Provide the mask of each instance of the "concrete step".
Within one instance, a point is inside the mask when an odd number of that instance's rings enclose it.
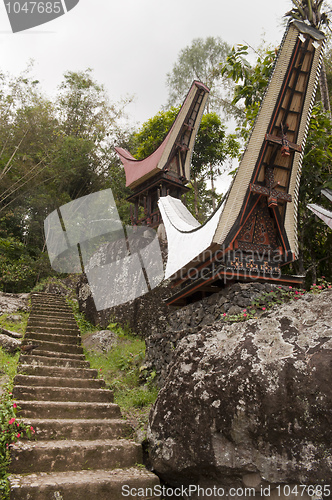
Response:
[[[55,353],[44,351],[38,351],[38,355],[35,350],[35,354],[25,355],[20,355],[19,361],[23,369],[25,365],[32,366],[51,366],[67,368],[89,368],[90,366],[83,355],[60,355],[60,353]]]
[[[32,387],[15,385],[13,389],[13,398],[23,401],[51,401],[74,402],[92,402],[105,403],[113,401],[113,392],[107,389],[89,389],[83,388],[61,387],[50,387],[36,386]]]
[[[84,355],[85,354],[74,354],[69,352],[65,352],[46,350],[40,350],[39,347],[35,349],[30,354],[22,352],[22,360],[27,359],[32,359],[36,357],[43,357],[62,359],[70,359],[79,361],[83,361],[86,359]]]
[[[48,327],[44,326],[36,327],[31,327],[28,325],[26,329],[26,335],[33,333],[36,334],[46,334],[66,336],[74,336],[76,337],[80,335],[80,331],[79,331],[78,327],[70,328],[61,327],[60,325],[56,327]]]
[[[50,376],[45,376],[27,375],[17,374],[14,379],[14,385],[31,387],[35,386],[54,387],[59,387],[63,388],[67,387],[78,388],[86,388],[95,389],[104,388],[105,384],[104,380],[95,378],[88,379],[86,378],[62,377]]]
[[[29,354],[21,353],[19,367],[14,383],[13,395],[17,400],[18,409],[17,417],[35,429],[34,440],[28,440],[25,436],[11,447],[11,463],[10,470],[11,500],[65,500],[122,500],[124,496],[123,487],[150,490],[139,494],[140,498],[151,499],[159,498],[153,487],[159,484],[158,478],[145,470],[134,466],[142,462],[142,447],[128,439],[132,434],[132,429],[122,418],[118,405],[114,404],[112,391],[105,389],[105,382],[98,378],[98,371],[90,369],[81,348],[79,330],[70,309],[63,300],[50,295],[34,294],[32,298],[32,307],[24,343],[39,345]],[[129,491],[126,496],[134,497]]]
[[[118,405],[113,403],[79,402],[44,401],[33,400],[29,401],[21,400],[17,400],[16,402],[19,408],[17,414],[19,418],[26,419],[36,418],[45,419],[106,419],[119,418],[122,416]]]
[[[103,419],[24,419],[24,423],[31,425],[35,431],[34,438],[38,440],[79,440],[83,438],[86,440],[106,439],[105,440],[121,438],[127,438],[132,436],[132,429],[126,421],[114,418],[109,420]]]
[[[45,377],[68,378],[93,379],[98,379],[98,371],[94,369],[82,368],[69,368],[53,366],[38,366],[32,365],[22,364],[18,366],[18,374],[36,376]]]
[[[36,309],[38,310],[34,310],[33,315],[29,317],[28,321],[36,319],[41,320],[47,321],[51,319],[57,321],[65,320],[66,321],[74,321],[74,317],[71,311],[57,311],[55,310],[50,312],[48,311],[42,310]]]
[[[78,354],[83,354],[83,349],[81,346],[64,343],[58,344],[57,342],[53,342],[43,341],[39,340],[41,341],[38,341],[38,349],[35,349],[33,354],[38,355],[38,352],[43,351],[48,351],[65,354],[63,353]],[[29,342],[25,342],[26,344],[31,343]]]
[[[67,314],[72,314],[71,310],[68,306],[60,304],[48,304],[44,304],[32,305],[34,314],[42,313],[40,314],[51,313],[49,312],[56,314],[62,313]]]
[[[51,318],[49,317],[33,315],[29,319],[28,323],[30,328],[31,327],[35,326],[39,326],[43,327],[44,326],[55,327],[59,324],[60,324],[68,328],[75,328],[78,326],[77,325],[76,321],[72,318],[65,316],[67,317],[61,318],[61,317],[49,319]]]
[[[68,471],[89,470],[97,468],[108,469],[131,467],[138,463],[142,463],[143,459],[142,454],[142,448],[139,444],[123,439],[115,440],[87,440],[83,441],[67,440],[45,441],[19,441],[11,446],[11,456],[12,460],[9,469],[11,473],[29,474],[37,472],[61,472]]]
[[[79,471],[75,472],[73,471],[58,473],[40,473],[29,475],[11,475],[9,479],[11,487],[11,500],[48,500],[52,499],[71,500],[122,500],[125,498],[138,498],[142,500],[156,500],[160,498],[159,492],[157,488],[159,483],[158,477],[143,468],[129,468],[124,470],[119,469],[109,470]],[[142,495],[136,496],[139,491]]]
[[[41,333],[37,333],[33,331],[26,332],[24,339],[24,343],[37,343],[40,341],[45,341],[59,343],[71,344],[76,345],[80,345],[81,341],[81,337],[78,335],[61,334],[59,330],[57,331],[60,333],[55,333],[55,331],[51,333],[45,332],[47,331]]]

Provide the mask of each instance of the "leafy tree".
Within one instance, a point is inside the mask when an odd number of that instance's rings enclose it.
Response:
[[[194,205],[196,217],[199,217],[198,200],[199,193],[198,190],[198,179],[204,179],[208,178],[211,182],[211,191],[212,205],[213,211],[216,207],[216,201],[217,197],[215,187],[215,182],[216,176],[221,174],[224,170],[223,165],[227,158],[233,158],[237,157],[239,150],[239,144],[234,135],[226,135],[225,127],[221,124],[221,120],[216,113],[203,114],[196,140],[192,158],[192,167],[191,171],[193,180],[194,194]]]
[[[59,94],[54,103],[46,99],[39,90],[37,81],[32,79],[27,72],[15,78],[0,73],[0,238],[3,238],[3,248],[7,248],[5,242],[8,241],[22,252],[23,264],[19,262],[18,267],[8,269],[8,259],[1,264],[7,272],[6,291],[17,289],[15,280],[25,288],[19,269],[23,269],[26,263],[32,268],[32,262],[37,262],[40,272],[31,275],[29,283],[37,276],[43,277],[43,271],[50,273],[50,266],[46,264],[42,253],[45,248],[43,229],[43,223],[48,214],[63,204],[81,196],[109,187],[113,188],[112,181],[116,184],[115,189],[120,199],[125,189],[122,169],[117,161],[113,149],[115,134],[120,129],[118,121],[125,103],[117,104],[110,104],[104,91],[93,79],[91,73],[89,71],[80,73],[67,72]],[[126,203],[123,203],[122,212],[126,213]]]
[[[276,51],[269,48],[264,48],[259,51],[257,59],[254,65],[251,65],[246,58],[248,55],[248,46],[239,44],[237,47],[233,47],[229,55],[227,56],[225,64],[221,65],[220,70],[222,76],[229,78],[235,83],[233,98],[231,104],[237,109],[238,123],[240,133],[243,138],[247,139],[260,107],[272,70],[276,55]]]
[[[236,157],[240,146],[233,135],[227,136],[220,119],[216,113],[205,113],[202,118],[200,127],[197,134],[192,160],[191,175],[191,185],[193,189],[193,195],[187,194],[186,197],[188,209],[190,209],[200,221],[204,220],[210,208],[214,208],[218,197],[215,191],[214,182],[216,177],[223,169],[222,164],[226,159]],[[160,112],[143,124],[140,131],[133,135],[131,142],[131,149],[137,159],[142,159],[149,155],[159,146],[171,127],[180,108],[173,107],[169,110]],[[206,179],[210,179],[212,188],[209,192],[206,188]],[[203,198],[206,202],[208,196],[210,203],[203,203]]]
[[[166,111],[160,111],[153,117],[149,119],[141,126],[140,130],[131,137],[129,147],[134,152],[134,156],[138,159],[143,159],[150,155],[160,145],[170,129],[179,111],[180,107],[172,107]]]
[[[321,192],[323,188],[332,186],[332,125],[328,113],[324,112],[322,104],[319,103],[314,107],[310,123],[310,129],[305,149],[302,173],[302,181],[300,185],[299,198],[298,232],[299,236],[299,247],[300,251],[299,258],[292,266],[296,272],[306,275],[308,285],[318,282],[316,278],[323,275],[331,281],[332,277],[332,231],[326,224],[315,216],[306,206],[310,203],[316,203],[330,210],[331,205]]]
[[[194,39],[191,44],[180,51],[177,62],[174,65],[172,71],[167,74],[167,85],[169,89],[169,96],[166,108],[167,109],[171,106],[179,106],[187,93],[193,80],[198,80],[207,86],[210,90],[210,95],[207,107],[208,112],[213,111],[218,112],[222,106],[227,116],[231,110],[227,97],[231,83],[227,79],[223,78],[218,69],[219,64],[225,61],[231,47],[219,37],[211,37],[205,39],[199,38]]]

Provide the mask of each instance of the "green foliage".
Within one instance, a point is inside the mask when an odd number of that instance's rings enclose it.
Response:
[[[246,59],[248,55],[248,46],[240,44],[235,48],[234,46],[220,70],[222,75],[231,79],[236,83],[232,103],[241,113],[238,121],[240,134],[245,139],[247,139],[260,107],[274,64],[276,52],[266,48],[261,50],[257,58],[255,65],[252,66]],[[238,107],[244,104],[244,108]]]
[[[14,355],[9,354],[0,347],[0,374],[5,374],[11,387],[14,378],[16,374],[18,361],[19,357],[19,352]],[[10,329],[8,324],[3,318],[3,316],[0,316],[0,332],[1,330],[1,326],[7,329]]]
[[[210,89],[210,93],[208,105],[208,112],[213,111],[219,112],[221,106],[226,114],[229,110],[227,96],[228,87],[232,86],[230,82],[222,76],[218,70],[218,65],[225,61],[226,57],[230,50],[230,46],[219,37],[213,37],[211,36],[204,39],[200,38],[194,39],[190,45],[181,50],[171,72],[167,74],[167,85],[169,89],[169,97],[167,107],[180,105],[185,97],[193,81],[197,80],[203,83]]]
[[[32,426],[25,424],[16,418],[16,413],[19,408],[16,403],[12,400],[12,393],[7,389],[2,395],[0,399],[0,490],[1,498],[5,500],[9,498],[9,486],[7,478],[7,470],[10,463],[10,446],[25,436],[31,439],[35,431]]]
[[[125,182],[122,168],[117,161],[113,146],[116,133],[122,134],[118,121],[128,101],[117,104],[110,103],[102,86],[95,82],[91,70],[83,72],[67,72],[54,101],[46,99],[39,89],[38,82],[30,76],[30,67],[24,74],[14,78],[0,73],[0,237],[4,239],[13,238],[27,247],[27,252],[22,248],[22,261],[2,263],[7,291],[22,291],[33,284],[34,276],[40,278],[52,272],[50,267],[41,256],[45,245],[43,223],[48,214],[60,206],[77,198],[105,188],[115,186],[116,200],[125,198]],[[121,212],[128,223],[128,206],[124,201],[121,206]],[[43,272],[36,273],[36,267]],[[109,179],[110,164],[112,173]]]
[[[37,275],[37,270],[33,259],[28,253],[26,248],[23,244],[12,237],[5,239],[0,237],[0,290],[2,291],[14,293],[26,291],[29,291],[33,285]]]
[[[134,134],[131,140],[132,141],[131,145],[134,156],[138,159],[143,159],[153,153],[154,150],[160,145],[170,129],[181,107],[173,107],[166,111],[161,111],[144,123],[138,132]]]
[[[20,311],[17,313],[21,318],[20,322],[12,321],[9,319],[11,315],[7,313],[0,315],[0,332],[2,328],[19,333],[24,334],[26,329],[27,324],[29,315],[29,313]]]
[[[214,206],[214,201],[218,202],[218,196],[215,192],[214,187],[214,182],[216,178],[224,169],[223,163],[230,158],[234,158],[238,155],[239,149],[239,144],[234,135],[227,135],[219,117],[216,113],[207,113],[202,116],[201,123],[197,135],[192,158],[191,179],[192,193],[186,194],[186,201],[188,209],[191,210],[198,220],[203,221]],[[160,112],[154,117],[143,124],[139,132],[133,135],[131,142],[131,149],[137,159],[142,159],[150,155],[161,143],[170,129],[178,113],[179,108],[172,108],[169,110]],[[208,190],[205,183],[208,179],[211,181],[212,189]]]
[[[97,368],[105,381],[113,391],[115,401],[122,409],[126,411],[137,408],[142,408],[151,405],[155,400],[157,396],[158,390],[153,383],[153,377],[150,377],[142,386],[140,376],[142,363],[145,355],[145,342],[136,336],[125,331],[116,324],[111,324],[108,328],[117,333],[118,338],[118,342],[108,353],[98,354],[90,351],[86,352],[86,356],[92,368]]]
[[[317,276],[322,275],[326,276],[328,280],[332,281],[332,235],[331,230],[324,222],[317,218],[307,207],[307,203],[315,203],[331,210],[331,204],[321,193],[322,188],[329,186],[332,181],[332,125],[327,113],[323,111],[322,106],[319,102],[313,109],[308,136],[303,159],[302,180],[300,185],[299,198],[298,226],[300,254],[299,259],[292,267],[295,272],[307,275],[307,286],[317,281]]]
[[[290,286],[286,290],[285,287],[279,286],[278,288],[267,293],[262,294],[253,301],[249,307],[244,309],[241,313],[232,315],[225,313],[220,317],[224,322],[228,322],[232,323],[245,321],[249,319],[256,319],[270,309],[278,305],[280,305],[293,300],[300,300],[302,295],[305,295],[303,290],[294,288]],[[332,288],[331,284],[323,275],[315,284],[311,286],[309,293],[318,294],[325,290]]]
[[[16,374],[19,357],[19,352],[14,355],[7,354],[0,346],[0,375],[5,375],[8,382],[1,387],[2,393],[0,399],[0,499],[9,500],[9,484],[7,478],[7,470],[10,463],[10,445],[14,443],[24,436],[31,438],[34,433],[33,428],[29,425],[24,424],[15,418],[18,408],[17,403],[13,401],[11,392],[14,378]],[[24,313],[20,311],[19,313],[22,319],[21,323],[15,323],[8,321],[8,314],[4,314],[0,316],[0,328],[12,329],[18,332],[24,333],[27,323],[28,313]]]
[[[308,21],[313,27],[320,28],[321,26],[325,26],[329,27],[330,23],[330,6],[323,0],[292,0],[293,6],[294,6],[290,11],[285,14],[285,16],[290,18],[295,19],[302,21]],[[324,7],[328,8],[328,11],[323,11]]]

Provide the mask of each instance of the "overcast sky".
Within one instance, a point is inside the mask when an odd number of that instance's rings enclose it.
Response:
[[[63,16],[36,28],[12,34],[4,3],[0,1],[0,70],[17,74],[25,68],[30,58],[35,61],[34,75],[41,83],[41,87],[50,97],[61,82],[63,73],[68,70],[77,71],[93,68],[95,80],[104,85],[111,100],[116,101],[127,95],[135,95],[135,103],[128,108],[131,123],[141,123],[156,114],[167,101],[166,74],[172,69],[180,51],[198,37],[219,36],[231,45],[247,43],[254,47],[258,47],[262,39],[277,46],[281,40],[284,30],[281,16],[291,8],[291,0],[231,0],[167,0],[163,2],[159,0],[80,0],[77,6]]]

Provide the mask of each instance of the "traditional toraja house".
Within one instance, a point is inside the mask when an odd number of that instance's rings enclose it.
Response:
[[[178,199],[169,196],[159,199],[159,207],[166,230],[168,243],[168,259],[165,278],[171,278],[177,290],[168,303],[178,306],[216,291],[228,281],[237,280],[243,281],[255,279],[298,286],[302,281],[301,277],[282,275],[282,266],[295,260],[298,254],[297,229],[297,215],[298,197],[303,151],[320,70],[324,41],[323,33],[303,23],[294,20],[287,26],[266,93],[236,175],[224,202],[204,225],[200,225]]]
[[[128,199],[134,206],[131,215],[133,225],[145,224],[151,227],[156,227],[161,223],[160,214],[157,202],[160,197],[169,195],[175,198],[181,198],[181,195],[190,189],[186,186],[190,178],[190,163],[196,136],[204,109],[208,97],[209,89],[201,83],[194,81],[192,86],[170,130],[160,146],[149,156],[142,160],[137,160],[126,150],[122,148],[115,148],[124,166],[126,177],[126,186],[132,189],[133,193]]]

